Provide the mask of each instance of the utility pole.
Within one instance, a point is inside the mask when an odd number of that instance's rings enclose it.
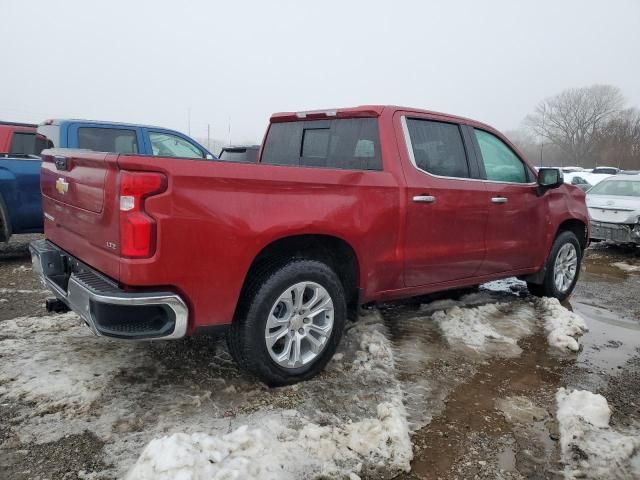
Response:
[[[229,116],[228,127],[228,144],[230,147],[231,143],[231,119]]]
[[[210,124],[207,124],[207,147],[209,151],[211,150],[210,143]]]
[[[542,138],[540,150],[540,167],[544,166],[543,154],[544,144],[544,136],[542,136]],[[544,127],[546,111],[546,104],[545,104],[543,109],[542,122],[542,130],[544,133]]]

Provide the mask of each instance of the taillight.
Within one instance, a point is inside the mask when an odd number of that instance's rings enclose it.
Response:
[[[156,242],[156,221],[144,211],[144,203],[146,198],[164,191],[167,184],[166,177],[162,174],[154,172],[136,172],[120,171],[120,194],[119,198],[120,214],[120,253],[122,257],[137,258],[143,258],[152,256],[155,250]]]

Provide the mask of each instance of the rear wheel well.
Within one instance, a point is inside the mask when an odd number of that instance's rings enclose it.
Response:
[[[568,231],[573,232],[576,236],[579,242],[582,251],[584,251],[587,246],[588,242],[587,233],[587,229],[585,223],[579,220],[575,219],[569,219],[561,223],[556,234],[556,238],[562,231]]]
[[[337,237],[326,235],[298,235],[280,239],[275,241],[263,248],[253,261],[246,275],[236,309],[236,315],[247,298],[248,294],[253,290],[254,285],[275,269],[293,259],[307,259],[320,261],[328,265],[338,276],[344,289],[349,309],[356,309],[358,305],[358,285],[359,271],[357,258],[353,249],[346,241]]]

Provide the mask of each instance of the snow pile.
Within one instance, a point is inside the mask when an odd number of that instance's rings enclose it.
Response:
[[[344,365],[344,354],[339,353],[336,363],[342,366],[335,372],[345,372],[365,381],[382,385],[375,393],[385,399],[374,407],[373,416],[352,420],[342,420],[332,412],[318,412],[320,417],[330,420],[321,424],[297,410],[273,410],[267,413],[257,413],[244,419],[246,423],[230,433],[222,433],[217,428],[188,434],[177,433],[152,440],[146,447],[129,473],[127,479],[236,479],[252,478],[269,479],[294,479],[321,476],[357,478],[359,474],[380,468],[395,473],[400,470],[409,471],[412,457],[412,449],[406,411],[402,401],[402,392],[395,377],[393,351],[378,313],[370,312],[345,334],[347,343],[354,342],[357,348],[351,365]],[[315,388],[314,382],[328,382],[322,379],[314,380],[306,383],[307,388]],[[363,406],[367,405],[354,396],[352,401]]]
[[[117,343],[95,337],[82,323],[78,316],[72,313],[50,317],[22,317],[2,322],[3,338],[0,343],[0,354],[2,358],[0,365],[0,398],[17,399],[36,402],[41,412],[64,409],[80,409],[88,407],[98,396],[119,368],[131,361],[132,344]]]
[[[580,346],[576,338],[584,333],[588,330],[586,323],[581,317],[562,306],[558,300],[554,298],[545,297],[538,300],[538,306],[542,312],[542,316],[545,322],[544,327],[549,345],[562,350],[578,351]]]
[[[460,345],[482,353],[502,354],[506,356],[517,356],[522,352],[516,343],[519,339],[533,333],[535,322],[534,310],[529,303],[513,303],[488,304],[472,308],[463,308],[456,306],[446,311],[435,312],[432,317],[439,327],[450,346]]]
[[[343,426],[321,426],[307,422],[294,411],[288,413],[304,425],[300,430],[287,427],[283,421],[265,420],[263,427],[252,429],[245,425],[228,434],[216,435],[201,433],[186,434],[179,433],[152,440],[147,446],[127,476],[127,480],[217,479],[296,479],[308,476],[354,477],[363,470],[363,461],[373,467],[400,466],[407,471],[412,457],[410,440],[401,406],[385,403],[379,405],[377,419],[368,419]],[[347,470],[342,465],[350,465]]]
[[[612,263],[611,265],[616,267],[623,271],[628,273],[635,272],[640,272],[640,266],[632,265],[629,264],[624,262],[615,262],[617,263]]]
[[[613,430],[609,425],[611,412],[605,397],[582,390],[567,390],[561,387],[556,395],[558,409],[557,418],[559,425],[562,459],[566,466],[564,475],[568,478],[637,478],[640,473],[639,451],[640,447],[640,437],[637,432],[627,435]]]
[[[526,282],[525,282],[514,277],[510,277],[510,278],[498,280],[486,283],[482,285],[483,289],[496,292],[501,292],[512,293],[518,290],[526,289]]]

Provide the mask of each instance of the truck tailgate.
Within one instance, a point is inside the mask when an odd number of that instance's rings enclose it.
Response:
[[[119,227],[118,215],[117,154],[67,149],[53,149],[42,152],[41,184],[46,237],[61,248],[82,259],[88,264],[116,280],[119,278],[119,253],[118,249]]]

